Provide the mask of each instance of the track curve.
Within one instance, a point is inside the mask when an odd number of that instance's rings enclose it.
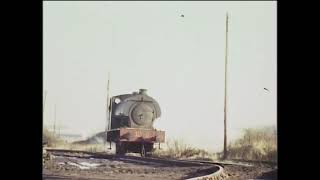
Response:
[[[181,179],[190,180],[200,180],[204,179],[209,180],[209,179],[216,180],[225,179],[226,177],[223,170],[223,166],[219,163],[207,162],[196,161],[182,160],[177,160],[161,158],[149,157],[142,157],[126,155],[127,156],[121,156],[112,154],[100,153],[94,153],[85,151],[81,151],[61,149],[46,149],[46,151],[55,156],[71,157],[78,158],[86,158],[91,159],[89,158],[106,159],[120,161],[130,163],[136,163],[148,166],[148,165],[155,164],[171,167],[172,166],[184,168],[192,167],[193,168],[198,167],[195,172],[196,173],[191,173]]]

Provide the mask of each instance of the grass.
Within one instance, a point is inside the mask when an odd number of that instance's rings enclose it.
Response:
[[[258,161],[262,161],[277,162],[277,137],[276,128],[272,127],[266,127],[262,128],[254,128],[244,129],[243,136],[230,143],[228,147],[228,159],[233,160],[237,159],[239,160]],[[210,160],[222,160],[223,153],[210,153],[205,150],[192,147],[186,144],[181,140],[168,140],[164,148],[160,149],[155,149],[151,156],[158,157],[180,159]]]
[[[54,133],[49,131],[48,129],[44,128],[43,131],[43,143],[46,143],[47,145],[47,146],[51,147],[56,145],[59,144],[63,143],[63,140],[62,140],[55,135]]]
[[[277,162],[277,138],[276,129],[273,127],[264,127],[266,128],[251,129],[245,129],[242,137],[230,143],[228,147],[228,159],[240,159],[244,160],[263,161],[268,161]]]
[[[83,141],[76,143],[69,143],[61,139],[56,135],[45,128],[43,130],[43,142],[46,142],[48,147],[52,148],[61,149],[75,150],[93,152],[104,152],[106,151],[106,147],[105,144],[97,141],[98,142],[89,143],[89,141]]]
[[[228,159],[250,160],[257,161],[268,161],[277,162],[277,138],[276,129],[271,127],[266,127],[264,128],[258,128],[254,129],[250,128],[244,130],[243,136],[236,140],[231,142],[228,147]],[[176,139],[172,140],[169,139],[161,149],[156,149],[152,152],[152,156],[157,157],[180,159],[210,160],[214,160],[221,159],[222,153],[209,153],[208,151],[189,146],[181,140]],[[51,132],[44,128],[43,135],[43,141],[47,142],[48,147],[54,148],[86,151],[93,152],[106,152],[107,147],[105,143],[98,139],[102,137],[102,134],[100,133],[86,140],[73,143],[68,143],[60,139]]]
[[[165,148],[160,149],[156,149],[152,152],[152,156],[157,157],[167,158],[176,159],[184,159],[203,160],[211,160],[216,159],[216,154],[207,152],[205,150],[192,147],[186,144],[181,140],[173,139],[175,140],[167,140],[165,147]]]

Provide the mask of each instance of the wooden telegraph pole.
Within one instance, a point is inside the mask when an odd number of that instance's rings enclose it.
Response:
[[[45,90],[44,95],[43,109],[43,113],[44,111],[46,101],[47,91],[48,90]]]
[[[107,108],[106,112],[107,116],[106,132],[111,129],[111,118],[112,104],[110,100],[109,94],[110,78],[110,74],[108,71],[108,76],[107,91]],[[109,149],[111,149],[112,144],[110,140],[109,146],[110,144]],[[107,142],[106,140],[105,142]]]
[[[226,15],[226,36],[225,56],[225,88],[224,105],[224,151],[223,158],[226,159],[227,157],[227,67],[228,49],[228,12]]]
[[[54,129],[53,127],[54,131],[54,136],[56,133],[56,103],[54,106]]]
[[[107,108],[106,113],[107,117],[106,115],[107,119],[106,126],[106,131],[110,129],[111,128],[110,123],[110,115],[111,117],[109,107],[110,106],[109,101],[110,103],[109,92],[110,78],[110,74],[108,71],[108,75],[107,90]]]

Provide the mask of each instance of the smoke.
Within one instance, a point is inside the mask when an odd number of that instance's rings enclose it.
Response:
[[[102,138],[103,137],[98,137],[94,136],[94,142],[96,142],[98,144],[105,144],[106,143],[106,139]]]

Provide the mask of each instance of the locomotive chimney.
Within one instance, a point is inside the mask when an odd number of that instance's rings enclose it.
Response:
[[[139,89],[139,94],[148,95],[146,94],[147,90],[148,89]]]

